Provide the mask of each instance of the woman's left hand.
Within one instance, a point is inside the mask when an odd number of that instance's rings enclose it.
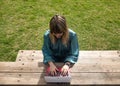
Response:
[[[69,67],[68,65],[64,65],[61,70],[61,75],[65,76],[68,75]]]

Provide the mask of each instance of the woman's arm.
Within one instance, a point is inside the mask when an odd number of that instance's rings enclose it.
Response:
[[[58,68],[57,70],[57,68],[53,62],[54,62],[54,59],[52,57],[52,52],[50,48],[50,40],[48,34],[46,35],[45,33],[44,38],[44,42],[42,50],[44,58],[43,62],[45,63],[43,64],[48,64],[50,68],[49,73],[52,75],[57,75]]]
[[[75,33],[71,38],[70,40],[71,40],[70,46],[70,50],[67,57],[66,56],[65,62],[68,62],[73,63],[77,62],[79,54],[79,48],[77,36]]]
[[[68,54],[68,55],[65,60],[65,63],[62,68],[62,75],[67,75],[70,67],[73,66],[73,65],[76,61],[77,63],[79,52],[78,40],[76,35],[75,33],[71,40],[70,47],[71,48]]]
[[[52,52],[50,48],[50,40],[48,34],[45,34],[44,36],[44,40],[43,44],[42,51],[44,58],[43,62],[45,63],[43,64],[47,64],[50,60],[51,61],[53,62],[54,60],[52,58]]]

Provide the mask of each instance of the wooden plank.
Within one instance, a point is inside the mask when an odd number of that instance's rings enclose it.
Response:
[[[79,84],[86,85],[107,85],[105,84],[109,85],[113,85],[116,84],[114,85],[120,84],[120,73],[77,73],[79,74],[75,73],[72,73],[72,80],[71,84],[76,85],[81,85]]]
[[[12,72],[10,73],[15,72],[19,72],[17,73],[22,72],[35,72],[35,71],[39,72],[43,72],[44,71],[44,67],[43,63],[39,62],[35,63],[37,62],[0,62],[0,72],[4,73],[5,72]]]
[[[17,61],[30,61],[28,62],[36,61],[40,61],[38,60],[43,61],[43,58],[42,51],[36,50],[20,50],[18,53],[16,60]]]
[[[23,57],[24,57],[24,58],[29,60],[30,57],[31,59],[31,55],[33,51],[31,50],[20,50],[18,53],[16,60],[17,61],[22,61]]]
[[[11,85],[9,84],[15,85],[19,84],[20,85],[38,85],[36,84],[45,85],[46,84],[44,78],[44,74],[42,73],[0,73],[0,84],[8,85],[6,84]]]
[[[25,63],[21,62],[0,62],[0,71],[1,73],[5,73],[6,71],[6,73],[19,72],[17,73],[21,72],[26,73],[24,72],[28,73],[26,72],[30,73],[34,72],[39,73],[45,72],[45,68],[43,64],[44,63],[38,62],[39,63],[35,62],[23,62]],[[110,72],[108,73],[113,72],[120,72],[120,66],[119,68],[120,64],[120,61],[119,63],[115,63],[114,61],[114,63],[110,63],[110,64],[104,62],[103,64],[103,62],[99,63],[92,63],[86,62],[86,63],[81,61],[81,63],[77,63],[71,68],[71,72]]]
[[[101,62],[99,61],[103,62],[104,62],[104,61],[108,63],[113,62],[120,62],[120,58],[119,57],[117,58],[112,57],[114,58],[78,58],[77,64],[78,63],[82,62],[80,61],[87,62],[94,62],[92,63]],[[15,61],[18,62],[43,62],[43,58],[40,59],[36,57],[37,58],[30,58],[29,60],[25,58],[23,58],[19,61]]]
[[[111,50],[112,51],[108,50],[110,51],[101,51],[100,53],[100,57],[108,58],[106,57],[110,58],[110,57],[114,58],[118,57],[116,58],[120,57],[120,51],[119,50],[117,51],[113,50],[115,51]]]
[[[42,52],[41,50],[20,50],[18,53],[16,60],[17,61],[27,61],[31,62],[35,61],[39,62],[38,61],[42,62],[43,61],[43,57]],[[120,56],[120,55],[119,51],[114,51],[116,50],[112,51],[80,51],[79,59],[80,58],[119,58]]]
[[[84,62],[87,63],[85,62],[94,63],[103,63],[101,62],[106,63],[117,63],[115,62],[119,63],[120,62],[120,58],[79,58],[77,62],[78,63]]]
[[[101,58],[99,57],[104,58],[111,58],[120,57],[120,54],[118,50],[100,50],[102,51],[98,50],[100,51],[92,50],[94,51],[80,51],[79,57],[82,58]]]
[[[72,78],[70,85],[103,85],[108,84],[106,85],[120,84],[120,73],[73,73],[71,74]],[[18,73],[20,74],[16,73],[0,73],[0,83],[5,84],[13,84],[28,85],[45,85],[46,83],[44,79],[44,73]]]
[[[84,62],[104,62],[104,61],[108,63],[111,62],[120,62],[120,58],[119,57],[115,58],[114,57],[112,58],[78,58],[78,59],[77,63],[81,63],[81,61]],[[43,60],[41,58],[42,61],[39,60],[39,62],[43,62]],[[24,62],[24,61],[23,60],[23,62]]]
[[[85,73],[90,72],[100,72],[98,73],[102,72],[106,72],[109,73],[114,72],[118,72],[119,74],[120,70],[120,66],[119,68],[120,64],[120,63],[113,64],[99,63],[94,63],[96,64],[92,63],[78,63],[80,64],[75,64],[73,68],[72,67],[71,72],[79,72],[83,73],[87,72]]]

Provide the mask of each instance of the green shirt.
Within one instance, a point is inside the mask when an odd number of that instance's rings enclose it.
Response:
[[[52,43],[49,36],[50,32],[49,29],[44,35],[44,41],[42,49],[43,54],[44,58],[43,63],[44,61],[44,65],[45,64],[50,61],[57,62],[64,62],[68,61],[72,63],[73,63],[77,62],[79,53],[79,49],[77,36],[75,32],[69,29],[69,40],[67,46],[63,45],[61,39],[62,38],[58,38],[55,44],[52,44]]]

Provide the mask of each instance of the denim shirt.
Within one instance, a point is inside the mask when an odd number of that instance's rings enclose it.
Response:
[[[48,63],[49,61],[56,62],[64,62],[68,61],[72,63],[73,63],[77,62],[79,54],[79,48],[77,36],[75,32],[70,29],[69,30],[69,40],[67,46],[65,46],[62,42],[61,38],[58,38],[55,43],[55,44],[52,43],[49,36],[50,32],[49,30],[45,32],[47,33],[44,34],[44,41],[42,49],[42,51],[44,58],[43,60],[44,64]]]

